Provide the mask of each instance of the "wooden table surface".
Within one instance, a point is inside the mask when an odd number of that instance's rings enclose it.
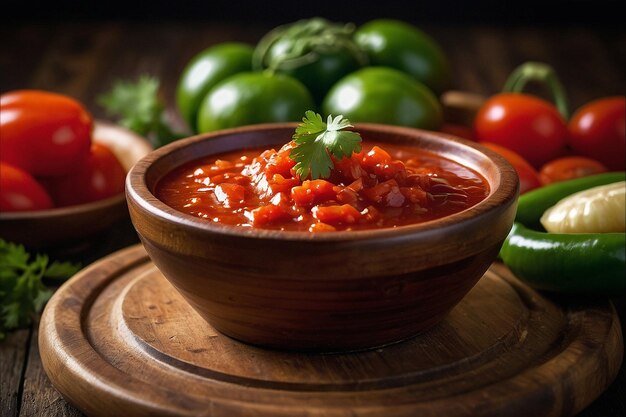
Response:
[[[177,78],[187,61],[200,50],[215,43],[234,40],[255,43],[272,25],[267,24],[192,22],[169,23],[93,22],[5,23],[0,29],[2,48],[0,52],[0,92],[28,88],[46,89],[70,95],[83,102],[97,118],[106,119],[106,115],[96,102],[96,96],[106,91],[115,79],[134,79],[143,74],[152,74],[162,79],[162,92],[168,104],[167,114],[178,128],[183,126],[174,106],[174,94]],[[623,30],[569,26],[544,28],[523,27],[451,26],[420,24],[422,28],[440,42],[448,54],[453,70],[455,88],[487,95],[498,91],[511,70],[520,63],[530,60],[544,61],[554,66],[566,87],[572,108],[598,97],[625,93],[626,36]],[[82,414],[63,400],[51,385],[41,366],[37,343],[37,325],[11,333],[0,345],[0,416],[77,416]],[[63,259],[79,260],[85,265],[110,253],[138,241],[130,222],[124,222],[106,234],[93,240],[88,248],[80,253],[66,254]],[[604,394],[579,415],[586,416],[626,416],[626,365]],[[626,299],[613,299],[624,325],[626,318]]]

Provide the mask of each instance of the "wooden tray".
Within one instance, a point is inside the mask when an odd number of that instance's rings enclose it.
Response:
[[[42,318],[39,341],[43,365],[53,384],[70,403],[92,416],[141,416],[174,415],[193,416],[369,416],[561,416],[575,414],[595,399],[612,382],[622,362],[623,342],[617,315],[607,299],[585,305],[574,300],[553,302],[517,281],[504,266],[495,264],[444,321],[431,330],[405,342],[364,352],[320,355],[268,350],[240,343],[214,331],[183,300],[151,262],[139,244],[112,255],[88,267],[63,286],[51,299]]]

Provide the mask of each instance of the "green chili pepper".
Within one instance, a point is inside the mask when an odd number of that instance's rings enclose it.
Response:
[[[613,172],[556,183],[524,194],[519,200],[516,222],[504,243],[499,256],[516,276],[536,288],[557,291],[614,295],[626,293],[626,278],[624,273],[626,269],[626,233],[601,233],[567,234],[549,233],[529,229],[541,226],[539,220],[543,213],[562,199],[570,195],[597,186],[625,180],[625,172]]]
[[[539,220],[545,211],[567,196],[593,187],[626,180],[626,172],[610,172],[556,183],[539,188],[526,193],[519,198],[518,208],[516,217],[516,221],[532,228],[541,228]]]
[[[539,232],[527,228],[519,223],[515,223],[500,252],[501,258],[516,276],[536,288],[547,290],[583,293],[601,293],[611,295],[618,295],[626,293],[625,261],[626,245],[626,233],[562,234]]]

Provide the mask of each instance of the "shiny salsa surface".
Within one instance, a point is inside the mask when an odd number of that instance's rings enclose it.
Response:
[[[430,152],[407,146],[375,143],[364,141],[361,152],[340,160],[333,159],[334,167],[329,178],[301,181],[293,170],[295,163],[288,155],[295,144],[290,142],[278,150],[246,150],[208,157],[189,162],[167,174],[157,185],[155,194],[161,201],[179,211],[214,222],[236,226],[293,231],[330,232],[337,230],[360,230],[393,227],[424,222],[460,212],[478,203],[489,194],[489,186],[485,179],[475,171]]]

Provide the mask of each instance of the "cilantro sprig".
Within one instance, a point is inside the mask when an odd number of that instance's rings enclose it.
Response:
[[[117,117],[120,124],[142,136],[149,138],[156,148],[187,135],[183,133],[177,133],[172,130],[165,116],[165,103],[159,94],[160,82],[155,76],[143,75],[136,82],[121,80],[116,81],[109,92],[98,97],[99,104],[104,107],[109,115]]]
[[[40,311],[53,292],[43,284],[42,279],[65,280],[80,270],[80,265],[73,264],[68,262],[49,262],[48,256],[39,253],[30,261],[31,255],[25,251],[23,246],[10,243],[0,239],[0,340],[5,338],[6,332],[21,327],[28,326],[32,321],[34,315]]]
[[[294,168],[301,180],[308,179],[328,178],[334,165],[331,156],[337,159],[348,157],[354,152],[360,152],[362,139],[359,133],[343,129],[353,127],[349,120],[341,115],[334,117],[330,114],[325,123],[321,115],[309,110],[298,126],[292,138],[297,145],[290,153],[290,158],[297,162]]]

